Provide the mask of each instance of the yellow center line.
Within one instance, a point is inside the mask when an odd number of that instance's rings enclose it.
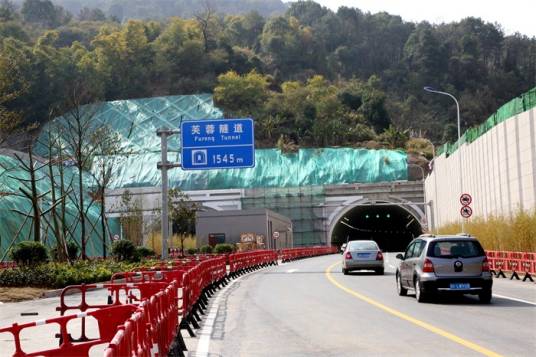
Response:
[[[501,357],[501,355],[472,342],[471,342],[449,332],[425,322],[412,317],[399,311],[382,304],[370,298],[344,286],[334,279],[331,273],[332,270],[335,266],[341,264],[338,262],[326,267],[325,274],[328,280],[334,285],[340,289],[353,296],[386,312],[390,314],[412,323],[436,334],[446,338],[461,345],[487,356],[494,357]]]

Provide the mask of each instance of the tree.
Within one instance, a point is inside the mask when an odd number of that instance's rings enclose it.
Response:
[[[97,8],[91,9],[87,7],[83,7],[80,11],[78,15],[78,19],[81,21],[105,21],[106,17],[105,13],[101,10]]]
[[[254,116],[258,113],[264,102],[268,97],[269,78],[254,71],[242,76],[233,71],[218,76],[218,83],[214,90],[214,97],[217,104],[222,106],[228,115],[246,116],[250,115]]]
[[[196,213],[199,209],[198,204],[194,202],[183,192],[179,188],[170,189],[168,199],[169,213],[169,217],[173,225],[173,231],[179,234],[181,247],[181,255],[184,255],[184,242],[187,234],[191,234],[195,232],[195,227]]]
[[[22,116],[19,111],[11,109],[11,103],[24,94],[27,89],[27,84],[23,81],[16,81],[18,69],[16,64],[11,58],[0,56],[0,145],[18,130],[22,120]]]
[[[92,89],[87,87],[80,79],[74,78],[66,99],[64,103],[64,111],[63,120],[60,122],[63,126],[62,130],[64,134],[63,140],[65,141],[66,149],[74,162],[75,167],[77,168],[78,184],[76,195],[77,201],[76,203],[78,211],[81,231],[81,253],[82,259],[86,259],[86,245],[88,237],[87,220],[86,216],[90,206],[86,201],[85,196],[84,172],[90,169],[98,147],[94,143],[94,133],[104,124],[98,123],[94,120],[95,116],[101,108],[101,104],[97,101]]]
[[[12,1],[8,0],[2,0],[0,3],[0,21],[11,21],[16,20],[18,16],[15,6]]]
[[[112,179],[113,170],[121,161],[124,156],[128,155],[127,151],[123,149],[120,135],[107,125],[104,125],[97,128],[94,132],[91,139],[91,143],[95,148],[95,153],[91,173],[96,184],[96,198],[100,205],[100,216],[102,241],[103,257],[106,258],[107,237],[110,236],[107,223],[106,212],[106,190],[109,186]]]
[[[55,28],[70,21],[72,15],[60,6],[56,6],[49,0],[25,0],[22,6],[21,13],[25,22],[34,23],[50,28]]]

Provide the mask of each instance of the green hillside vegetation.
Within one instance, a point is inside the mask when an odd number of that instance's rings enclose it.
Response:
[[[224,1],[208,3],[193,1],[128,1],[129,11],[138,11],[160,20],[131,20],[121,23],[110,9],[112,5],[127,2],[118,0],[105,0],[83,3],[102,7],[102,11],[88,8],[73,14],[48,0],[26,0],[18,7],[8,0],[1,0],[0,9],[0,142],[17,126],[12,123],[41,123],[79,104],[96,101],[191,93],[214,93],[217,104],[230,116],[253,116],[258,124],[257,134],[261,147],[279,146],[291,150],[297,146],[312,147],[341,145],[403,147],[409,137],[426,137],[438,144],[455,136],[455,108],[449,99],[424,93],[421,87],[429,85],[444,89],[456,95],[460,100],[464,129],[480,123],[503,103],[533,87],[536,82],[536,39],[517,34],[506,36],[499,26],[474,18],[441,25],[406,22],[398,16],[385,13],[369,14],[354,8],[342,7],[333,12],[311,1],[292,3],[283,15],[265,18],[256,12],[228,15],[221,14],[272,4],[264,1]],[[138,9],[157,3],[183,7],[192,13],[178,11],[184,18],[164,16],[175,13],[155,5],[156,14]],[[81,1],[63,0],[62,5],[73,6]]]
[[[99,9],[105,17],[113,17],[121,21],[131,19],[163,19],[171,16],[188,17],[192,17],[201,12],[208,6],[209,6],[219,13],[226,14],[240,14],[252,11],[256,11],[263,16],[282,15],[287,9],[287,5],[280,0],[52,0],[53,3],[64,8],[71,13],[77,15],[86,12],[85,10]],[[23,4],[25,0],[14,0],[14,4]]]

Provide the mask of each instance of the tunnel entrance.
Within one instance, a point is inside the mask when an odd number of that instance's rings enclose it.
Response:
[[[332,244],[339,246],[347,241],[356,240],[372,240],[376,241],[381,249],[386,252],[404,251],[410,241],[422,233],[422,228],[417,218],[407,210],[398,205],[390,204],[379,204],[377,205],[363,205],[357,206],[349,210],[339,219],[334,223],[331,239]]]

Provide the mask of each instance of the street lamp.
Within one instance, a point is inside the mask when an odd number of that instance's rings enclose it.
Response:
[[[445,95],[453,99],[456,104],[457,112],[457,119],[458,141],[459,169],[459,173],[460,195],[464,194],[463,189],[462,161],[461,140],[461,131],[460,112],[458,100],[451,94],[446,92],[440,91],[428,86],[422,88],[428,92],[438,94]],[[462,217],[461,225],[462,233],[465,233],[465,219]]]

